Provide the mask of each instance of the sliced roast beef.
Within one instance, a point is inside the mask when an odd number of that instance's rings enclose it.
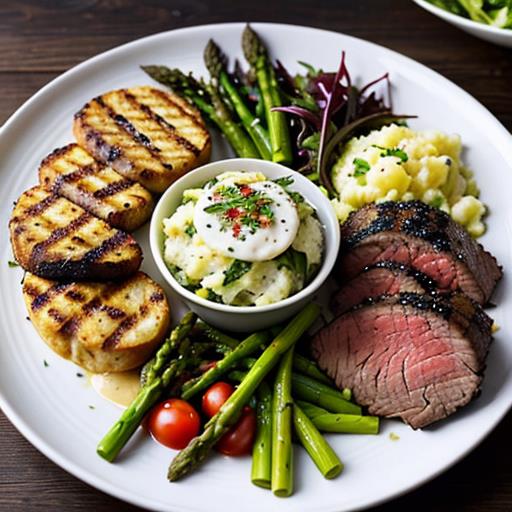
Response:
[[[402,292],[408,292],[434,294],[438,293],[437,285],[434,280],[422,273],[406,265],[390,261],[380,261],[372,265],[365,267],[362,272],[346,283],[334,294],[331,300],[331,310],[334,315],[338,316],[370,298],[375,298],[385,295],[392,295]]]
[[[352,279],[366,267],[380,261],[389,260],[408,265],[434,279],[441,290],[450,291],[460,290],[479,303],[484,304],[488,301],[502,273],[494,257],[489,253],[468,234],[463,227],[453,221],[446,213],[418,201],[400,203],[390,202],[368,205],[352,213],[342,227],[340,255],[337,267],[337,274],[342,282]]]
[[[422,295],[413,293],[402,293],[366,302],[338,317],[314,336],[311,349],[319,365],[339,386],[351,388],[358,403],[367,407],[371,414],[387,417],[399,417],[414,428],[421,428],[446,417],[469,402],[479,391],[487,352],[491,339],[492,321],[478,305],[463,294],[457,293],[447,297]]]

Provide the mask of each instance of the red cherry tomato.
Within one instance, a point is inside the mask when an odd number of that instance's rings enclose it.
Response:
[[[251,453],[254,441],[256,429],[256,413],[250,406],[245,406],[241,416],[237,423],[222,437],[216,446],[217,450],[223,454],[231,456],[237,456],[249,454]]]
[[[202,399],[202,410],[207,417],[210,418],[214,416],[234,391],[234,387],[228,383],[220,381],[212,385],[205,393]]]
[[[199,433],[200,427],[200,419],[199,415],[193,407],[186,401],[179,399],[171,399],[161,403],[154,407],[149,416],[148,425],[149,430],[154,439],[163,445],[176,450],[185,448],[191,440],[194,437]]]

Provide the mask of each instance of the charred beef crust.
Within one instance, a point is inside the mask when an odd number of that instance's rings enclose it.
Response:
[[[392,261],[386,260],[365,267],[360,274],[341,286],[333,295],[330,302],[331,311],[336,316],[345,312],[368,298],[374,298],[383,295],[391,295],[402,292],[412,292],[433,295],[439,293],[437,283],[427,275],[406,265]]]
[[[435,252],[449,254],[456,263],[462,264],[473,277],[481,292],[482,304],[488,300],[502,274],[501,267],[497,264],[496,259],[468,234],[464,228],[452,220],[450,216],[441,210],[429,206],[419,201],[408,202],[387,202],[379,204],[370,204],[350,214],[347,220],[341,227],[341,244],[338,268],[340,280],[345,278],[343,260],[345,254],[364,243],[369,243],[373,236],[386,233],[393,235],[399,235],[405,238],[419,239],[429,244]]]

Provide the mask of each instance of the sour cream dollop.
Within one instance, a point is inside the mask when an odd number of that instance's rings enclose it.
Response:
[[[234,183],[231,179],[205,186],[205,191],[195,205],[194,216],[194,226],[206,245],[225,256],[251,262],[268,261],[280,255],[290,247],[296,237],[300,222],[296,206],[293,200],[283,187],[271,181],[260,181],[246,184]]]

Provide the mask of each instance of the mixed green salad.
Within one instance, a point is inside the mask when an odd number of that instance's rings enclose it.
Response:
[[[512,29],[512,0],[427,0],[432,4],[454,14],[459,15],[477,22],[493,26],[499,28]]]

